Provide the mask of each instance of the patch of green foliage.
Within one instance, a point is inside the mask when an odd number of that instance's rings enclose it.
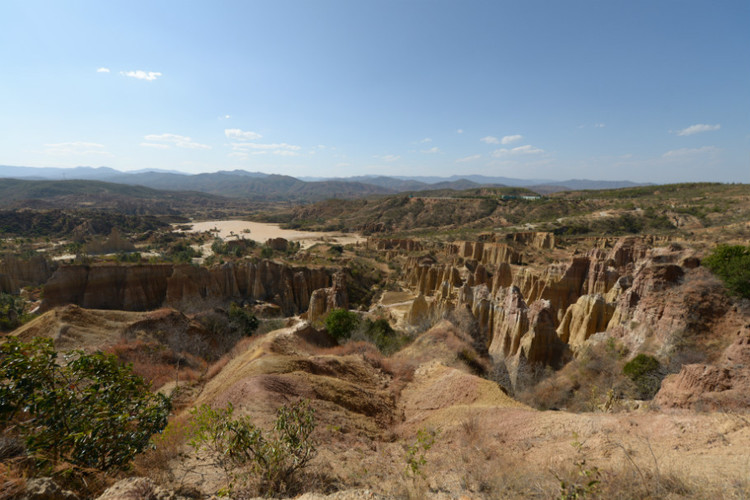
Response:
[[[189,444],[197,451],[209,451],[216,464],[225,472],[228,482],[227,489],[218,493],[229,495],[243,494],[254,488],[261,495],[293,494],[300,490],[300,474],[316,454],[316,445],[311,436],[316,426],[313,408],[305,401],[289,406],[281,406],[277,411],[277,418],[272,432],[265,432],[254,424],[249,416],[235,417],[232,405],[224,409],[215,409],[207,405],[203,405],[191,411],[190,436]]]
[[[732,294],[744,298],[750,298],[750,246],[746,247],[739,245],[718,245],[713,252],[702,261],[703,265],[709,269],[721,279]]]
[[[26,343],[11,336],[0,348],[0,425],[4,429],[12,428],[24,440],[28,452],[34,455],[40,463],[63,461],[77,465],[105,470],[126,468],[134,456],[147,448],[153,435],[162,431],[166,425],[172,402],[165,395],[151,393],[148,384],[140,377],[133,374],[130,366],[121,364],[115,356],[97,352],[89,355],[81,351],[72,351],[59,360],[51,339],[38,338]]]
[[[356,313],[343,309],[335,309],[326,316],[324,321],[325,327],[329,334],[339,341],[350,338],[352,334],[357,328],[360,322],[359,317]]]
[[[230,324],[242,332],[246,336],[251,336],[257,329],[259,325],[259,322],[255,315],[250,311],[239,305],[233,302],[230,306],[229,315]]]
[[[663,376],[661,372],[661,366],[658,360],[652,356],[644,354],[640,354],[624,365],[623,371],[635,384],[641,399],[652,399],[660,387]]]
[[[201,257],[203,253],[191,247],[190,244],[184,241],[178,241],[170,246],[166,255],[169,260],[176,263],[191,263],[193,258]]]
[[[0,331],[10,331],[30,320],[34,316],[25,313],[25,304],[23,299],[19,296],[4,293],[0,293]]]
[[[419,429],[417,433],[417,440],[412,444],[407,447],[406,454],[406,473],[413,477],[424,476],[423,467],[427,464],[426,455],[435,442],[437,435],[436,431],[429,431],[425,429]]]
[[[251,252],[254,247],[255,249],[256,243],[254,240],[240,240],[225,242],[221,238],[216,238],[211,246],[212,251],[217,255],[238,257],[242,257]]]
[[[366,339],[375,344],[379,351],[386,355],[390,355],[398,351],[410,342],[410,338],[394,330],[390,325],[387,320],[383,319],[370,320],[368,317],[361,325],[362,332]]]

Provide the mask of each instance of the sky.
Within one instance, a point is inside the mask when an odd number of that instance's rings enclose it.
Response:
[[[363,175],[445,176],[469,174],[555,180],[578,178],[662,183],[696,181],[750,182],[750,5],[749,1],[633,0],[464,1],[418,0],[75,1],[0,0],[0,165],[50,167],[107,166],[121,170],[166,169],[192,173],[239,169],[304,177],[341,177]]]

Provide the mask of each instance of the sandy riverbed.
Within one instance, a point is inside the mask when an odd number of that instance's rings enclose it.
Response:
[[[223,221],[209,221],[193,223],[189,232],[196,232],[213,231],[213,234],[227,240],[238,238],[251,239],[262,243],[271,238],[281,237],[291,241],[298,241],[303,249],[323,241],[342,245],[360,242],[364,242],[366,239],[357,234],[351,233],[325,232],[313,232],[283,229],[277,224],[254,222],[238,220],[225,220]]]

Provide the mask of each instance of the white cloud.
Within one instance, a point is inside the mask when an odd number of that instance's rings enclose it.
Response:
[[[190,149],[211,149],[211,146],[195,142],[190,137],[174,134],[167,133],[163,134],[151,134],[144,137],[146,143],[142,143],[140,145],[157,143],[168,147],[171,145],[181,148]]]
[[[300,146],[283,143],[257,143],[241,142],[239,143],[232,143],[231,146],[236,150],[245,150],[249,149],[256,150],[282,150],[297,151],[301,149]]]
[[[545,152],[543,149],[537,148],[530,145],[524,145],[509,149],[504,148],[493,151],[491,154],[493,157],[497,158],[510,155],[518,155],[537,154]]]
[[[473,155],[472,155],[457,159],[455,163],[465,163],[477,160],[481,158],[481,155],[477,154]]]
[[[130,77],[142,80],[152,81],[162,76],[162,73],[158,72],[148,72],[141,70],[137,70],[133,71],[121,71],[120,74],[124,76]]]
[[[262,138],[261,134],[251,131],[244,131],[240,129],[225,129],[225,134],[227,138],[232,139],[243,140],[247,141],[256,140]],[[229,116],[227,114],[227,119]]]
[[[439,148],[437,147],[432,147],[432,148],[425,150],[421,150],[422,153],[429,154],[434,154],[439,153],[441,152]]]
[[[457,129],[456,132],[458,134],[463,134],[464,132],[464,130],[462,129]]]
[[[522,139],[524,137],[521,135],[509,135],[503,137],[500,142],[504,145],[510,144],[514,142],[516,142]]]
[[[228,154],[229,157],[235,157],[241,159],[246,159],[248,158],[248,154],[244,152],[239,152],[235,151]]]
[[[698,148],[684,148],[673,150],[668,151],[661,156],[667,158],[682,158],[701,154],[705,154],[717,152],[719,150],[714,146],[706,146]]]
[[[432,142],[432,139],[428,137],[427,137],[423,139],[417,142],[421,143],[428,143]]]
[[[97,73],[110,73],[110,69],[105,67],[101,67],[96,70]]]
[[[169,149],[169,145],[165,144],[154,143],[142,142],[144,143],[140,143],[140,146],[153,148],[158,149]]]
[[[90,155],[113,156],[113,155],[105,150],[105,146],[97,143],[77,141],[78,142],[72,142],[45,144],[44,147],[44,153],[49,155],[56,156],[81,155]]]
[[[351,163],[343,162],[339,163],[338,163],[334,166],[341,168],[346,167],[350,167],[351,165]]]
[[[492,136],[487,136],[485,137],[480,139],[480,141],[485,143],[488,144],[499,144],[500,142],[501,141],[497,138]]]
[[[389,162],[393,162],[401,158],[399,155],[395,155],[390,154],[386,155],[375,155],[374,158],[383,160],[384,161]]]
[[[605,128],[606,125],[603,123],[597,123],[593,125],[595,126],[593,127],[598,128]]]
[[[710,131],[715,131],[720,129],[720,124],[711,125],[705,124],[695,124],[683,129],[676,132],[677,136],[687,136],[692,135],[698,133]]]

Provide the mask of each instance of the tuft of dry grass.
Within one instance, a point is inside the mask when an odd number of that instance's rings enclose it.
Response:
[[[26,482],[28,478],[27,473],[20,459],[13,459],[0,462],[0,500],[7,500],[19,498],[26,488]]]
[[[206,362],[199,358],[188,353],[177,353],[161,343],[138,340],[129,341],[123,340],[117,344],[110,346],[107,351],[117,356],[121,362],[132,364],[134,373],[151,382],[153,388],[158,388],[169,382],[176,380],[183,382],[191,382],[199,379],[206,366]]]

